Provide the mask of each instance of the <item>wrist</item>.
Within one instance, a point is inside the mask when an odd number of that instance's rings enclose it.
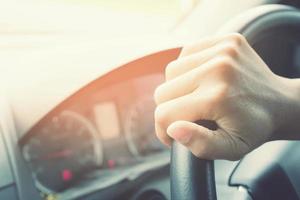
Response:
[[[283,98],[281,99],[280,104],[277,108],[277,113],[278,119],[277,123],[278,127],[275,128],[273,136],[273,140],[296,140],[300,139],[300,79],[291,79],[277,76],[279,80],[283,87],[279,87],[281,91],[280,92]]]

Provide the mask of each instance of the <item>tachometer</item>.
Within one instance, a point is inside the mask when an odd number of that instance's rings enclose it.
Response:
[[[155,134],[154,123],[154,116],[155,104],[152,95],[147,95],[137,100],[137,103],[132,106],[128,112],[125,121],[125,136],[129,149],[134,156],[138,157],[142,157],[161,152],[166,148],[160,143]]]
[[[99,141],[97,131],[89,121],[89,120],[79,114],[72,111],[64,111],[59,115],[54,117],[38,129],[38,132],[28,139],[23,147],[23,154],[25,159],[29,164],[35,179],[37,187],[42,191],[47,192],[58,192],[65,189],[85,173],[94,168],[101,166],[103,157],[102,154],[101,144]]]

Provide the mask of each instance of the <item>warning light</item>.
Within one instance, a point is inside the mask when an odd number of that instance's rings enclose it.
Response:
[[[72,180],[73,176],[73,174],[71,170],[67,169],[65,169],[66,170],[63,170],[61,175],[62,175],[63,182],[64,181],[66,182]]]
[[[116,164],[115,160],[108,160],[107,162],[109,169],[113,169],[114,168]]]

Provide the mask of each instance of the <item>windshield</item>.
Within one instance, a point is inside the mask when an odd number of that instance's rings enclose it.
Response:
[[[52,1],[48,0],[27,0],[22,2],[16,1],[3,1],[0,8],[1,12],[2,26],[0,30],[2,33],[17,34],[44,33],[58,32],[60,31],[76,33],[100,33],[99,37],[106,38],[110,38],[120,36],[124,37],[128,36],[139,35],[163,33],[170,31],[196,4],[197,0],[162,0],[158,1],[140,0],[125,0],[121,1],[115,0],[56,0]]]

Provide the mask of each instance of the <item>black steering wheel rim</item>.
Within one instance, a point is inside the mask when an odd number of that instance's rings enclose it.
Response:
[[[185,199],[194,200],[217,200],[214,172],[214,165],[213,161],[203,160],[196,157],[183,146],[175,142],[172,144],[171,157],[171,200],[181,200]],[[300,28],[300,12],[293,7],[280,5],[264,5],[250,10],[226,24],[217,34],[221,34],[233,32],[238,32],[244,35],[250,44],[253,45],[265,35],[271,31],[288,29],[290,31],[295,28],[297,32]]]

